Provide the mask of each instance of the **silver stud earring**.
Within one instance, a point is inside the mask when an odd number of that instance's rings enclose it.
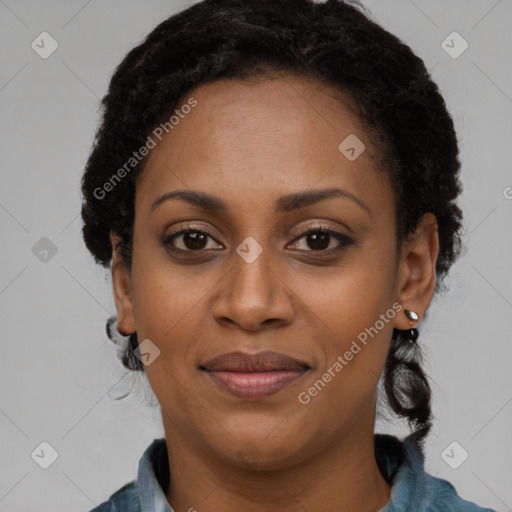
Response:
[[[418,314],[412,310],[404,309],[404,312],[407,318],[412,321],[417,321],[419,318]]]
[[[401,331],[400,332],[404,335],[405,339],[414,344],[418,338],[419,334],[418,330],[412,327],[413,323],[414,322],[419,320],[419,315],[415,312],[411,310],[404,309],[404,313],[409,320],[411,328]]]

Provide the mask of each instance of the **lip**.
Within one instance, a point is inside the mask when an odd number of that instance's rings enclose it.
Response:
[[[238,397],[248,399],[259,399],[276,393],[291,385],[306,373],[311,368],[306,362],[272,351],[265,351],[253,354],[238,351],[220,355],[200,365],[199,369],[203,371],[218,385],[223,389]]]

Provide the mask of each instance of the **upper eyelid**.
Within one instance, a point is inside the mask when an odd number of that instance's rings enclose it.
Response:
[[[324,231],[344,235],[344,233],[340,232],[339,229],[333,227],[327,224],[323,221],[310,221],[313,223],[308,223],[305,227],[292,231],[291,235],[296,238],[304,235],[311,231]],[[348,227],[349,231],[351,231]]]
[[[336,233],[343,234],[338,231],[338,228],[333,227],[327,224],[323,221],[310,221],[313,222],[308,224],[304,227],[291,231],[291,236],[300,236],[312,230],[320,230],[336,232]],[[174,229],[169,233],[165,236],[171,236],[179,233],[180,234],[187,231],[191,231],[195,230],[200,232],[204,232],[213,238],[217,235],[212,235],[208,229],[198,225],[196,226],[192,224],[188,224]],[[345,226],[348,231],[352,231],[351,229]]]
[[[212,230],[201,226],[195,226],[192,224],[187,224],[172,230],[170,233],[166,234],[164,238],[168,238],[180,234],[182,234],[188,231],[196,231],[201,232],[206,234],[210,237],[214,239],[219,243],[216,236],[211,233]]]

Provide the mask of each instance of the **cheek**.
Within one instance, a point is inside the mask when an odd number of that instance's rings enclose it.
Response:
[[[174,411],[172,418],[187,429],[187,414],[184,412],[189,410],[191,397],[190,386],[190,373],[196,362],[198,340],[207,339],[207,333],[200,327],[204,324],[205,304],[201,301],[207,292],[204,280],[186,278],[183,271],[176,266],[160,263],[141,267],[133,284],[134,302],[134,312],[139,343],[148,338],[159,348],[158,357],[149,365],[144,367],[150,385],[161,406],[165,410]],[[197,407],[197,396],[193,401]]]
[[[309,396],[304,396],[304,401],[310,400],[311,407],[321,414],[339,414],[336,409],[332,410],[330,406],[335,405],[355,415],[359,406],[373,397],[388,354],[396,312],[393,308],[395,277],[394,267],[395,263],[393,245],[382,242],[378,251],[373,246],[358,252],[353,259],[342,268],[332,270],[329,278],[323,280],[322,287],[318,288],[319,281],[310,275],[302,280],[307,306],[316,314],[311,319],[322,334],[318,348],[322,347],[324,354],[322,364],[308,384],[313,387],[302,389]],[[315,288],[320,291],[312,293]]]
[[[379,319],[379,315],[385,313],[392,305],[395,295],[395,259],[392,245],[375,242],[351,253],[340,265],[329,268],[321,275],[317,271],[303,272],[300,276],[300,292],[302,299],[325,325],[332,332],[333,336],[344,340],[355,337],[366,328],[371,326]]]
[[[192,278],[193,266],[181,267],[171,262],[165,250],[147,236],[135,237],[133,252],[132,285],[134,315],[139,343],[148,338],[160,351],[157,361],[145,368],[149,379],[159,374],[167,382],[164,386],[171,386],[173,381],[170,377],[179,377],[180,373],[192,364],[191,340],[197,337],[196,326],[204,324],[205,305],[203,301],[208,291],[208,281],[200,276]],[[158,387],[154,390],[158,395]]]
[[[197,325],[204,324],[204,312],[208,310],[205,305],[204,301],[208,291],[207,279],[191,278],[176,266],[166,265],[149,265],[140,272],[133,286],[134,306],[134,312],[138,333],[145,338],[153,339],[163,351],[167,345],[171,344],[175,355],[181,351],[181,345],[189,342],[191,333]]]

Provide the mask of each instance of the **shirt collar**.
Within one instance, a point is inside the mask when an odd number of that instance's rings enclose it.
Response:
[[[385,434],[375,434],[374,441],[376,460],[381,472],[388,482],[392,485],[391,500],[380,512],[406,512],[412,504],[416,495],[421,496],[424,483],[422,478],[424,459],[419,447],[411,434],[402,441],[393,436]],[[175,512],[169,504],[165,496],[170,480],[167,446],[164,438],[154,440],[144,453],[139,462],[138,470],[137,489],[142,512]]]
[[[420,510],[424,508],[425,502],[429,500],[427,485],[427,478],[432,478],[424,472],[424,456],[413,434],[408,435],[402,442],[393,436],[376,434],[376,457],[381,471],[392,485],[390,502],[378,512],[408,512],[412,510]],[[383,463],[388,466],[388,470],[381,467]]]
[[[165,495],[170,481],[168,454],[165,438],[154,440],[151,445],[147,448],[139,462],[138,468],[137,489],[142,512],[174,512],[167,500]]]

